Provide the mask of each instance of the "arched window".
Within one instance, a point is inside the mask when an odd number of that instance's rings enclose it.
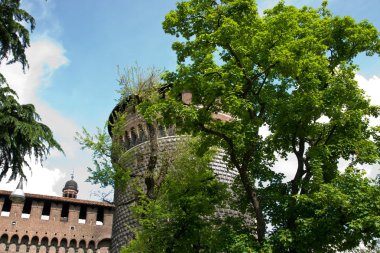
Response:
[[[95,242],[94,241],[90,241],[88,247],[89,249],[94,250],[95,248]]]
[[[158,130],[159,134],[158,132],[159,137],[165,137],[166,136],[166,132],[164,126],[159,125],[158,128]]]
[[[41,241],[41,245],[46,246],[47,246],[49,241],[47,237],[43,237]]]
[[[66,248],[67,246],[67,239],[63,238],[60,243],[60,247],[62,247]]]
[[[8,237],[9,238],[7,234],[3,234],[0,238],[0,243],[5,243],[5,245],[8,241]]]
[[[124,140],[124,145],[126,149],[129,149],[131,145],[131,140],[129,134],[129,132],[127,131],[125,131]]]
[[[28,245],[29,243],[29,237],[26,235],[24,235],[21,240],[21,244]]]
[[[147,140],[145,132],[142,125],[140,123],[138,126],[139,134],[139,138],[141,143],[146,141]]]
[[[54,237],[51,241],[50,245],[56,247],[58,246],[58,239]]]
[[[70,242],[70,246],[68,247],[76,249],[77,245],[77,241],[74,239],[73,238]]]
[[[13,244],[18,244],[19,239],[18,235],[13,235],[11,238],[10,243]]]
[[[34,236],[31,241],[31,245],[38,245],[39,241],[39,238],[36,236]]]
[[[86,248],[86,244],[85,240],[81,240],[79,244],[79,248],[84,249]]]
[[[137,145],[138,137],[137,139],[137,135],[136,130],[133,126],[130,131],[131,131],[131,145],[133,146]]]
[[[99,248],[101,252],[105,252],[109,247],[110,249],[111,243],[111,239],[105,238],[107,239],[103,239],[98,243],[97,248],[98,250]]]

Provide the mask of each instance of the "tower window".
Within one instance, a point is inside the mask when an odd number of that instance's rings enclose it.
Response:
[[[137,140],[138,140],[136,131],[134,127],[132,127],[131,130],[131,144],[134,145],[132,146],[137,145]]]
[[[159,125],[158,127],[159,137],[165,137],[166,135],[165,128],[163,126]]]

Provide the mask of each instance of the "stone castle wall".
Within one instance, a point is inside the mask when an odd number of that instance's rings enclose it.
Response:
[[[122,245],[126,245],[129,241],[133,239],[134,230],[137,226],[137,221],[132,212],[132,208],[136,201],[136,192],[135,185],[127,185],[127,189],[121,189],[115,188],[114,197],[114,202],[115,208],[112,231],[112,240],[111,253],[118,253]],[[144,141],[133,146],[129,142],[130,148],[128,151],[133,157],[130,163],[125,166],[132,169],[132,173],[131,177],[137,179],[133,181],[138,184],[143,189],[144,187],[143,180],[143,175],[147,167],[149,156],[149,141]],[[159,135],[158,142],[159,150],[159,154],[166,152],[174,151],[175,148],[181,137],[176,136],[171,136]],[[159,159],[157,167],[160,167],[160,161]],[[161,132],[161,134],[166,133],[166,132]]]
[[[143,176],[146,171],[150,153],[148,135],[145,122],[141,117],[127,108],[128,113],[125,126],[125,131],[123,136],[117,140],[121,141],[129,154],[132,158],[129,164],[125,164],[126,168],[131,168],[132,178],[140,178],[140,187],[144,189]],[[134,231],[138,225],[136,218],[133,217],[132,208],[136,200],[135,186],[127,186],[127,189],[115,189],[114,198],[115,211],[112,232],[112,238],[111,253],[119,253],[121,246],[126,245],[129,241],[133,239]],[[157,131],[159,151],[158,152],[159,156],[169,155],[185,137],[176,136],[174,127],[167,129],[159,125]],[[238,172],[234,170],[228,170],[225,162],[223,161],[222,152],[215,156],[212,163],[210,164],[219,180],[226,183],[231,184]],[[218,210],[221,215],[228,213],[234,214],[234,211],[228,209]],[[160,163],[162,159],[158,159],[157,169],[160,169],[161,165]]]
[[[111,242],[111,234],[113,218],[113,206],[107,203],[41,195],[33,194],[26,194],[26,201],[23,203],[12,203],[9,199],[10,192],[0,190],[0,252],[36,252],[40,253],[44,252],[49,253],[77,252],[90,253],[94,252],[103,253],[107,253]]]

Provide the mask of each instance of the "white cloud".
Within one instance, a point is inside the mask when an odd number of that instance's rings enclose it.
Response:
[[[47,195],[61,195],[61,191],[65,183],[69,178],[70,174],[75,170],[75,179],[78,183],[79,189],[79,198],[94,199],[99,199],[95,196],[89,195],[94,191],[94,186],[89,183],[84,182],[88,176],[87,168],[91,163],[91,153],[80,150],[80,146],[74,139],[75,132],[81,132],[81,128],[68,116],[63,115],[58,108],[54,108],[41,98],[38,94],[39,89],[48,87],[50,85],[58,85],[51,82],[51,78],[57,69],[69,64],[69,60],[65,56],[65,52],[62,46],[57,42],[45,36],[31,43],[31,47],[26,50],[27,57],[30,67],[24,73],[20,64],[16,64],[1,66],[1,72],[6,78],[11,87],[15,90],[19,96],[21,103],[32,103],[36,108],[37,113],[41,116],[42,122],[48,126],[53,132],[54,136],[65,151],[66,156],[53,149],[50,155],[43,165],[38,164],[32,165],[32,175],[28,175],[28,183],[24,191]],[[18,182],[5,183],[6,181],[0,181],[0,189],[14,190]]]
[[[63,160],[70,159],[75,160],[77,154],[80,149],[79,144],[75,142],[73,137],[76,131],[80,131],[80,127],[71,119],[61,114],[57,109],[53,108],[38,96],[38,90],[49,85],[51,77],[57,69],[69,63],[62,46],[48,37],[45,37],[31,43],[31,47],[26,50],[27,59],[30,67],[23,72],[20,64],[6,65],[2,66],[2,72],[10,86],[17,92],[21,103],[32,103],[36,108],[37,113],[41,116],[43,123],[49,126],[58,141],[66,153],[66,157],[61,153],[54,150],[49,158],[53,157],[57,157]],[[27,192],[31,192],[50,195],[57,195],[57,192],[53,190],[54,185],[58,189],[63,186],[62,180],[67,179],[73,168],[68,166],[67,162],[64,164],[49,164],[47,160],[48,167],[44,167],[40,164],[32,164],[32,174],[28,176],[28,183],[25,189]],[[17,182],[7,184],[3,180],[0,184],[0,189],[12,189],[16,186]]]
[[[358,83],[360,87],[361,88],[365,91],[367,96],[371,99],[371,104],[380,106],[380,79],[377,75],[376,77],[375,75],[368,79],[367,79],[363,76],[359,74],[355,75],[355,79]]]
[[[28,193],[43,194],[57,196],[61,195],[61,193],[57,193],[54,189],[54,186],[61,180],[65,178],[65,174],[58,168],[50,169],[43,167],[39,164],[30,163],[31,167],[31,171],[26,170],[27,182],[24,182],[24,191]],[[12,191],[17,187],[18,181],[13,181],[7,184],[6,181],[0,181],[0,189]]]
[[[380,79],[379,77],[375,75],[369,78],[368,79],[363,76],[359,74],[355,75],[355,79],[358,83],[360,88],[363,89],[370,100],[372,105],[380,106]],[[379,164],[376,164],[372,165],[366,165],[362,166],[365,171],[366,169],[367,176],[372,178],[376,177],[376,175],[380,173],[380,166]],[[380,118],[370,118],[370,123],[372,126],[376,125],[380,125]]]
[[[25,70],[25,74],[22,70],[21,64],[18,63],[9,65],[2,66],[2,72],[10,85],[17,93],[22,103],[35,103],[40,101],[36,94],[39,87],[43,85],[47,85],[49,79],[56,69],[68,63],[68,59],[64,55],[64,50],[58,43],[46,37],[31,43],[31,47],[26,50],[26,54],[30,68]]]
[[[26,50],[27,59],[30,67],[24,73],[20,64],[15,64],[2,66],[4,75],[10,85],[17,93],[21,103],[32,103],[36,108],[36,110],[41,117],[44,124],[48,125],[51,129],[64,150],[68,158],[73,158],[80,147],[73,139],[75,132],[80,131],[80,127],[76,125],[74,121],[65,116],[38,97],[37,93],[39,89],[50,85],[50,78],[58,68],[68,64],[69,62],[61,45],[47,37],[44,37],[36,41],[32,42],[31,47]],[[56,156],[62,155],[58,152],[53,150],[52,154]]]
[[[360,88],[363,89],[370,100],[372,105],[380,106],[380,77],[379,77],[375,75],[371,77],[368,79],[363,76],[359,74],[356,74],[355,79],[358,83]]]

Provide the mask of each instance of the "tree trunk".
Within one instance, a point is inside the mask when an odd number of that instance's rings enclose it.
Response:
[[[154,168],[155,170],[157,164],[158,150],[157,124],[153,123],[147,123],[147,127],[149,136],[149,149],[150,153],[147,168],[145,179],[145,183],[147,188],[146,194],[150,199],[154,199],[155,197],[155,187],[154,172]]]
[[[238,171],[244,188],[246,192],[248,198],[252,205],[254,209],[256,218],[257,226],[256,230],[259,243],[262,244],[265,240],[265,236],[266,226],[263,214],[260,205],[260,203],[254,188],[251,183],[248,176],[246,168],[242,168],[241,166],[237,166]]]

